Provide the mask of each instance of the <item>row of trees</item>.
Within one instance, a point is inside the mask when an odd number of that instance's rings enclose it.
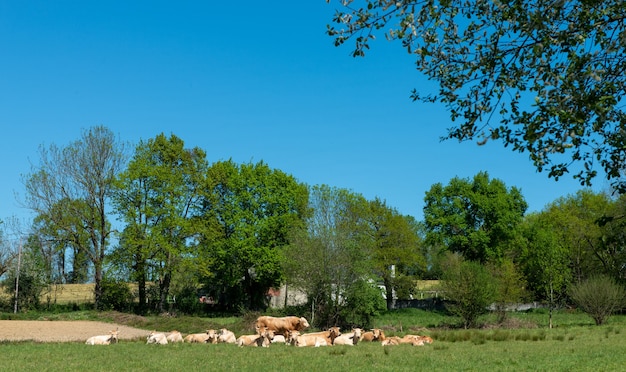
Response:
[[[131,157],[125,147],[106,127],[96,127],[84,132],[79,140],[64,147],[40,148],[41,162],[25,177],[26,203],[37,214],[25,247],[25,262],[34,268],[21,273],[26,278],[31,270],[41,284],[95,282],[95,306],[101,309],[111,280],[137,283],[137,312],[166,310],[169,296],[185,293],[195,298],[199,288],[215,299],[223,311],[266,308],[268,290],[287,281],[306,289],[311,299],[316,299],[325,318],[337,318],[342,304],[348,300],[347,291],[360,292],[347,287],[356,279],[371,286],[380,278],[391,286],[390,264],[420,267],[417,223],[411,218],[402,216],[379,199],[368,201],[359,194],[326,186],[308,187],[292,177],[263,163],[237,164],[230,160],[209,164],[202,148],[187,149],[180,137],[160,135],[137,145]],[[323,267],[329,277],[320,279],[321,286],[305,287],[311,276],[301,276],[308,270],[321,274],[318,267]],[[316,255],[328,255],[325,266],[312,256],[308,262],[302,262],[312,245],[319,249]]]
[[[118,288],[128,282],[137,283],[135,312],[167,311],[170,296],[188,297],[189,310],[196,306],[198,290],[214,298],[223,311],[264,310],[269,289],[285,283],[306,293],[315,324],[366,324],[377,312],[394,307],[395,298],[408,298],[415,293],[415,279],[442,279],[460,315],[471,325],[485,304],[495,303],[504,317],[506,304],[527,300],[545,301],[553,306],[568,299],[569,287],[601,273],[622,284],[626,279],[624,245],[626,200],[584,190],[555,201],[541,212],[526,215],[527,205],[520,191],[483,172],[470,179],[453,178],[447,185],[435,184],[425,194],[424,222],[401,214],[380,199],[368,200],[353,191],[322,185],[308,186],[264,163],[237,164],[230,160],[209,164],[202,148],[187,149],[180,137],[162,135],[139,143],[130,157],[124,145],[104,126],[84,131],[80,139],[63,148],[41,148],[41,163],[25,178],[26,204],[37,213],[31,231],[25,239],[22,278],[33,287],[55,283],[95,282],[94,304],[99,309],[112,304],[111,293],[130,294]],[[381,282],[386,290],[386,305],[377,286]],[[36,304],[38,295],[23,299],[24,304]],[[473,301],[474,307],[462,305],[465,300]]]

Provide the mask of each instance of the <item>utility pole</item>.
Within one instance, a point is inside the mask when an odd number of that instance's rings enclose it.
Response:
[[[15,294],[14,313],[17,313],[18,307],[19,284],[20,269],[21,263],[22,243],[21,237],[19,241],[18,253],[18,257],[17,270],[16,277]]]

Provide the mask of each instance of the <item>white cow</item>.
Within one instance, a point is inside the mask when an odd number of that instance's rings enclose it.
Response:
[[[110,331],[108,335],[103,335],[93,336],[87,339],[86,342],[87,345],[108,345],[113,342],[113,343],[117,343],[118,341],[118,329]]]
[[[219,343],[229,343],[233,344],[237,342],[237,338],[233,332],[225,328],[223,328],[219,331],[217,339]]]
[[[153,332],[150,332],[147,338],[147,344],[159,344],[163,345],[168,344],[167,336],[163,333],[158,333],[155,331],[151,331]]]
[[[362,330],[359,328],[354,328],[353,327],[352,332],[342,334],[334,339],[333,344],[336,345],[350,345],[352,346],[357,344],[360,339],[362,334]]]

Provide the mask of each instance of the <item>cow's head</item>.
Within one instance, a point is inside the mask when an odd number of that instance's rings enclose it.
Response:
[[[299,320],[299,326],[301,330],[306,328],[310,327],[310,326],[306,318],[302,317]]]
[[[117,343],[118,341],[118,330],[116,327],[116,330],[113,330],[109,332],[110,336],[109,341],[112,343]]]

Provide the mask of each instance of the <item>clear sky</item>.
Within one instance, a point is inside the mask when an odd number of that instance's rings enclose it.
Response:
[[[400,212],[421,219],[424,195],[434,183],[446,184],[454,177],[470,178],[481,171],[521,189],[531,211],[539,211],[550,202],[581,189],[578,182],[566,176],[557,182],[536,171],[526,154],[515,153],[498,143],[478,147],[475,143],[439,142],[451,123],[444,107],[412,102],[409,97],[413,88],[426,92],[434,87],[414,69],[414,60],[397,44],[379,38],[366,58],[352,59],[350,46],[336,47],[325,33],[336,7],[321,0],[281,2],[275,1],[64,1],[35,0],[0,2],[0,160],[0,219],[31,216],[16,202],[23,197],[22,175],[30,173],[30,163],[38,163],[38,146],[65,145],[80,138],[81,130],[104,124],[122,140],[134,144],[163,133],[180,137],[187,147],[203,147],[210,162],[231,159],[239,163],[262,161],[310,185],[322,184],[349,189],[371,199],[379,197]],[[607,186],[600,178],[594,187],[598,192]]]

